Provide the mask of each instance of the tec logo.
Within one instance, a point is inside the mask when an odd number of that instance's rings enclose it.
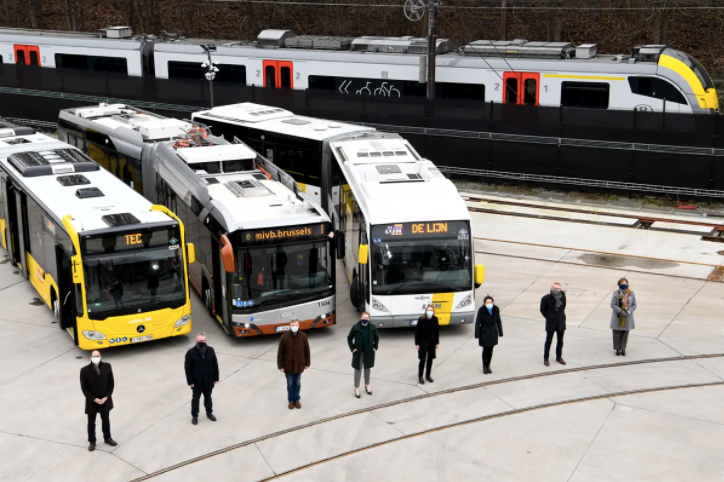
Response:
[[[173,237],[169,240],[169,244],[174,245],[178,243],[178,240],[174,237]]]

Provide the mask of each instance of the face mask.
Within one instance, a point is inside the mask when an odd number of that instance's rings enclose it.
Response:
[[[360,320],[363,325],[367,325],[369,322],[370,321],[366,319],[362,319]]]
[[[624,283],[625,284],[621,284],[620,287],[621,290],[626,290],[628,287],[628,285]]]
[[[100,363],[101,359],[100,357],[91,357],[91,362],[94,364],[98,365]]]
[[[297,333],[299,328],[297,327],[299,326],[293,326],[292,325],[291,330],[293,333]]]
[[[204,341],[200,341],[197,343],[199,348],[203,348],[207,346],[206,342]]]
[[[427,310],[426,313],[427,317],[430,318],[433,316],[434,312],[431,310]]]
[[[552,288],[551,293],[555,295],[559,295],[561,293],[561,289],[553,289]]]
[[[486,308],[491,309],[493,308],[493,303],[487,303],[485,304]]]

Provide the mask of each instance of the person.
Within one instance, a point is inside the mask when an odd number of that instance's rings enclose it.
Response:
[[[281,336],[278,350],[277,359],[278,369],[285,374],[287,383],[288,407],[290,409],[296,408],[301,409],[300,397],[301,383],[301,375],[311,366],[311,355],[307,335],[299,330],[299,323],[297,319],[292,319],[290,323],[290,330],[285,333]]]
[[[352,326],[347,339],[349,348],[352,353],[352,366],[354,369],[354,386],[356,398],[360,398],[360,393],[359,389],[360,385],[362,371],[364,370],[365,387],[367,394],[372,395],[372,391],[370,385],[370,369],[374,367],[375,355],[379,345],[379,338],[376,326],[370,322],[370,314],[366,311],[361,314],[360,321]]]
[[[492,374],[490,367],[494,346],[498,344],[498,336],[503,337],[502,322],[500,315],[499,309],[494,303],[494,299],[488,294],[484,300],[484,306],[479,309],[476,317],[475,326],[475,336],[479,341],[479,346],[483,347],[482,357],[483,369],[484,374]]]
[[[635,293],[630,289],[628,280],[622,277],[618,282],[619,288],[613,292],[611,300],[612,315],[610,325],[613,335],[613,346],[616,351],[616,356],[626,356],[626,350],[629,333],[635,326],[633,313],[637,307]]]
[[[159,275],[160,263],[155,260],[150,263],[150,269],[148,278],[147,287],[153,300],[156,296],[158,287],[159,287],[159,283],[160,273]]]
[[[196,345],[187,351],[184,365],[187,382],[192,391],[192,401],[191,405],[192,425],[198,425],[199,407],[202,393],[204,397],[204,405],[207,417],[212,421],[218,421],[213,412],[212,391],[214,387],[219,381],[219,372],[218,361],[213,348],[207,345],[207,340],[205,332],[199,332],[196,337]]]
[[[415,338],[415,344],[418,351],[419,364],[418,369],[418,381],[420,385],[424,384],[423,375],[423,370],[426,366],[426,380],[431,383],[435,382],[431,377],[431,371],[434,357],[436,359],[436,350],[439,346],[439,323],[435,313],[433,305],[428,305],[425,310],[425,314],[419,318],[416,325]]]
[[[114,378],[112,368],[109,363],[102,362],[100,352],[96,350],[91,353],[91,363],[80,370],[80,386],[86,400],[85,410],[88,420],[87,426],[89,446],[88,451],[94,451],[96,446],[96,415],[100,414],[102,425],[102,431],[105,443],[111,446],[118,446],[111,436],[110,419],[110,411],[114,408],[112,396],[114,389]]]
[[[556,361],[562,365],[566,365],[565,361],[562,357],[563,339],[566,328],[566,318],[565,314],[566,302],[565,293],[562,291],[560,283],[557,282],[552,285],[550,293],[542,297],[540,307],[540,311],[545,320],[546,339],[544,349],[544,365],[549,367],[549,354],[552,340],[555,333],[557,341],[556,350]]]

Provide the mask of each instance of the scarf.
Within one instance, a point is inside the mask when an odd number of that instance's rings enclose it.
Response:
[[[100,367],[100,361],[98,365],[91,363],[96,373],[100,376],[100,370],[99,365]]]
[[[561,290],[561,292],[557,294],[557,295],[551,292],[551,294],[555,300],[555,307],[556,311],[558,311],[562,305],[562,301],[563,293]]]
[[[622,313],[628,309],[629,298],[630,294],[630,288],[628,288],[623,292],[619,288],[618,297],[618,304],[622,311],[619,314],[619,323],[620,327],[625,327],[625,317]]]

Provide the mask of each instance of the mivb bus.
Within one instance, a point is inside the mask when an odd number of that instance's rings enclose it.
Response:
[[[199,261],[190,267],[190,278],[210,313],[230,335],[242,337],[270,334],[288,330],[290,319],[299,319],[301,329],[323,328],[335,324],[335,253],[343,254],[334,247],[343,237],[330,238],[331,220],[319,205],[304,195],[292,178],[245,145],[214,137],[205,126],[168,119],[123,105],[102,105],[89,108],[79,108],[60,111],[60,133],[86,142],[93,136],[109,152],[118,157],[134,157],[140,160],[144,196],[167,206],[178,214],[188,228],[189,238],[196,246]],[[180,126],[184,134],[173,140],[163,140]]]
[[[211,125],[214,130],[229,136],[240,136],[245,142],[256,143],[262,151],[288,152],[286,160],[299,159],[292,164],[283,164],[279,155],[280,166],[297,176],[316,176],[324,209],[330,214],[336,227],[345,233],[345,266],[351,285],[351,302],[360,309],[369,311],[381,327],[397,327],[414,325],[427,304],[433,304],[441,324],[470,323],[474,321],[475,309],[474,291],[484,280],[484,267],[474,263],[473,237],[468,209],[453,184],[429,161],[422,158],[406,140],[395,134],[378,133],[372,129],[295,115],[287,111],[250,104],[239,104],[220,107],[194,114],[193,118]],[[316,159],[316,163],[304,162],[305,158]]]
[[[194,262],[193,245],[185,245],[183,223],[164,206],[154,206],[99,166],[76,148],[27,128],[1,128],[0,133],[0,225],[3,246],[8,252],[11,260],[36,289],[45,303],[54,311],[61,329],[67,330],[80,348],[88,350],[147,341],[190,333],[191,328],[191,306],[187,282],[187,262]]]

